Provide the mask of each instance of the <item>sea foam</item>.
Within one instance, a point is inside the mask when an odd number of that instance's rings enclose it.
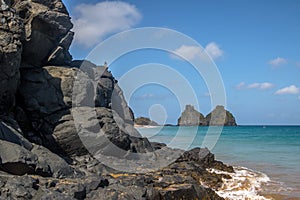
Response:
[[[207,170],[211,173],[222,174],[226,174],[231,176],[233,178],[229,179],[223,179],[223,184],[221,188],[219,190],[215,191],[218,195],[226,199],[227,200],[265,200],[270,199],[259,195],[259,191],[261,190],[263,184],[264,184],[270,181],[269,177],[266,174],[252,170],[249,169],[244,167],[234,167],[235,172],[234,173],[230,173],[214,169],[209,169]]]

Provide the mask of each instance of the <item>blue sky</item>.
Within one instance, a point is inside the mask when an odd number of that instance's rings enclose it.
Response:
[[[214,61],[222,77],[226,91],[227,101],[226,107],[234,114],[239,124],[300,124],[300,1],[296,0],[261,1],[257,0],[200,1],[196,0],[182,1],[159,1],[155,0],[149,1],[134,0],[128,1],[64,0],[73,20],[76,35],[70,50],[74,59],[84,59],[96,45],[112,35],[131,28],[152,27],[162,27],[176,30],[194,39],[204,48]],[[173,57],[167,52],[152,50],[141,50],[124,55],[112,63],[108,60],[112,72],[117,79],[121,79],[129,71],[139,65],[151,63],[159,63],[170,67],[184,76],[191,84],[199,102],[199,110],[206,116],[212,109],[212,105],[209,92],[201,76],[197,75],[189,63]],[[149,84],[136,90],[128,100],[136,116],[151,116],[154,120],[175,124],[182,110],[176,97],[169,88]],[[186,57],[190,57],[198,50],[183,44],[182,48],[177,50],[181,51]],[[177,79],[161,72],[156,74],[160,78],[164,78],[170,82],[181,86]],[[141,80],[148,75],[144,74],[131,79],[132,83]],[[99,55],[98,64],[102,64],[106,59]],[[189,98],[185,98],[182,102],[194,104]],[[122,87],[121,81],[120,85],[126,94],[126,88]]]

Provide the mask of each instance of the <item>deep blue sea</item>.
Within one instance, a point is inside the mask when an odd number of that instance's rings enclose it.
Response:
[[[300,126],[238,126],[236,127],[224,127],[218,138],[218,130],[215,134],[208,131],[208,127],[165,127],[143,128],[138,128],[142,135],[149,138],[151,141],[162,142],[168,144],[168,146],[176,148],[189,149],[196,147],[203,147],[203,142],[205,137],[211,139],[210,143],[204,143],[211,145],[211,150],[215,155],[217,159],[236,167],[237,171],[236,183],[227,183],[231,186],[224,186],[224,191],[218,192],[229,199],[296,199],[300,198]],[[247,185],[249,181],[253,186],[246,189],[243,185],[238,193],[238,185],[242,186],[244,181]]]

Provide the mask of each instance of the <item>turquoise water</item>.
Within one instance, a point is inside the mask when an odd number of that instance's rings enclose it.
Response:
[[[234,166],[242,166],[265,173],[269,177],[271,181],[264,186],[265,193],[287,195],[290,197],[300,197],[300,126],[239,126],[237,127],[224,127],[215,145],[211,150],[215,155],[217,159]],[[201,147],[205,136],[209,127],[181,127],[178,133],[179,127],[156,127],[154,128],[138,128],[142,135],[147,137],[152,141],[162,142],[167,144],[171,147],[189,149],[196,147]]]

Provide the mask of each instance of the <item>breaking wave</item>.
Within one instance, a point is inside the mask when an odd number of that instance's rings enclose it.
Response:
[[[263,196],[259,195],[259,193],[262,189],[263,185],[270,181],[269,177],[266,174],[243,167],[234,167],[235,172],[234,173],[230,173],[214,169],[209,169],[207,170],[211,173],[222,174],[226,174],[231,176],[233,178],[229,179],[223,179],[223,183],[224,182],[222,186],[219,190],[215,191],[218,195],[226,199],[227,200],[265,200],[270,199]]]

